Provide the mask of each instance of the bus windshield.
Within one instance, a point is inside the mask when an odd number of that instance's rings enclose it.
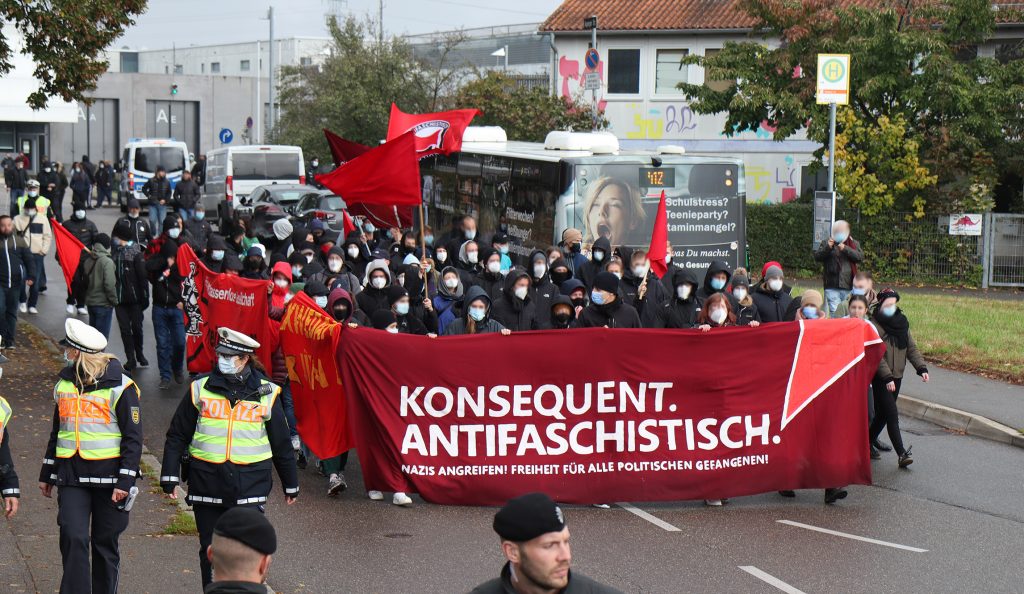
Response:
[[[234,180],[293,180],[298,181],[302,170],[302,165],[299,154],[293,152],[283,153],[261,152],[237,152],[232,155],[232,174]]]
[[[163,167],[168,174],[185,170],[185,151],[179,147],[150,146],[152,147],[135,147],[133,169],[143,173],[155,173],[158,167]]]

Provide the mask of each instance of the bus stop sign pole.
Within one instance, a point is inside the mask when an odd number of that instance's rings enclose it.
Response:
[[[830,104],[830,118],[829,157],[828,180],[828,190],[831,194],[831,223],[835,224],[836,214],[835,173],[835,147],[836,125],[836,114],[837,104],[833,100]]]

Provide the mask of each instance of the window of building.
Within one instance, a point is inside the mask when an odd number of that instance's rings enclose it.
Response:
[[[241,60],[240,63],[240,70],[244,72],[248,72],[250,69],[250,64],[251,64],[250,60]]]
[[[610,49],[608,53],[608,60],[607,64],[608,72],[608,92],[622,94],[638,94],[640,90],[640,49]]]
[[[678,84],[687,82],[687,72],[688,66],[680,62],[689,53],[687,49],[672,49],[668,50],[657,50],[655,80],[655,94],[678,94],[682,92],[676,87]]]
[[[305,67],[313,65],[312,64],[312,58],[310,57],[301,57],[300,60],[300,65]]]
[[[183,74],[183,65],[179,64],[175,64],[174,69],[174,73],[177,74]]]
[[[704,85],[712,90],[719,92],[727,90],[735,82],[731,80],[719,80],[709,79],[705,70],[705,76]],[[709,48],[704,51],[705,57],[710,57],[718,54],[721,50],[720,48],[714,49]]]
[[[221,69],[221,66],[219,62],[211,62],[210,66],[211,66],[210,72],[213,73],[220,73]]]
[[[120,71],[126,73],[138,73],[138,54],[135,52],[120,52]]]
[[[201,73],[205,73],[205,63],[201,63]]]

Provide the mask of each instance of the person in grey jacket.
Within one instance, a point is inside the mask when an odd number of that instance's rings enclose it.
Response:
[[[113,310],[118,301],[117,294],[115,266],[110,253],[111,240],[108,235],[102,233],[96,236],[89,257],[83,257],[79,264],[88,280],[88,284],[85,294],[85,303],[88,313],[89,325],[98,330],[105,336],[109,338],[113,315]]]

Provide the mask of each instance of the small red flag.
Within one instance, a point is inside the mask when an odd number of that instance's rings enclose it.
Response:
[[[316,176],[317,181],[345,200],[349,204],[371,204],[391,206],[418,206],[421,202],[419,167],[416,152],[416,140],[413,132],[408,132],[373,149],[339,167],[330,173]]]
[[[72,280],[80,261],[82,250],[86,249],[82,243],[70,232],[61,224],[51,217],[50,222],[54,234],[58,260],[61,266],[69,294],[71,291]]]
[[[352,219],[347,211],[343,211],[343,232],[346,238],[350,232],[356,231],[356,227]]]
[[[353,159],[370,150],[371,147],[350,141],[343,138],[324,128],[323,132],[329,145],[334,163],[339,166]]]
[[[661,194],[658,210],[654,222],[651,241],[648,251],[648,258],[650,262],[651,269],[659,279],[665,275],[668,269],[668,264],[666,259],[667,253],[668,231],[666,204],[666,195],[664,189]]]
[[[415,133],[417,154],[421,158],[437,154],[450,154],[461,149],[463,134],[473,118],[480,113],[478,109],[464,109],[422,114],[405,114],[393,102],[389,122],[387,140],[390,141],[408,132]]]

